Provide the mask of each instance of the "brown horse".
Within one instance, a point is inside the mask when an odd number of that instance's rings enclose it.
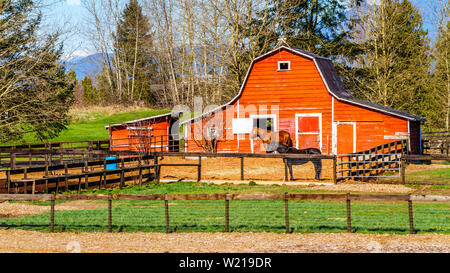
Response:
[[[273,142],[279,143],[285,145],[289,147],[293,147],[292,141],[290,137],[290,133],[286,131],[272,131],[266,130],[256,127],[254,127],[250,135],[251,138],[254,138],[259,137],[262,141],[267,151],[267,145]]]

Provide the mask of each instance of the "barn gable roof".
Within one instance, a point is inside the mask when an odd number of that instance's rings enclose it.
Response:
[[[331,95],[340,101],[343,101],[381,112],[409,120],[418,121],[422,121],[426,120],[425,118],[409,113],[389,107],[353,97],[345,88],[331,60],[326,58],[304,50],[296,48],[292,48],[284,46],[281,46],[269,52],[254,59],[250,65],[239,92],[230,102],[204,114],[185,121],[180,124],[184,124],[188,122],[197,120],[210,115],[215,112],[235,102],[241,95],[254,64],[258,61],[272,54],[284,49],[293,53],[307,58],[313,60],[327,89]]]
[[[169,113],[157,115],[156,116],[148,117],[140,119],[124,122],[123,123],[111,124],[105,127],[107,130],[110,126],[111,128],[116,127],[127,127],[128,125],[132,125],[136,123],[140,123],[141,122],[154,120],[167,117],[170,116],[173,118],[179,118],[179,115],[183,112],[169,112]]]

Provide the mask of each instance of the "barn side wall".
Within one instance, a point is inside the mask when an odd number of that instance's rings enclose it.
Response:
[[[129,130],[122,126],[112,126],[111,131],[110,142],[112,151],[129,150],[137,150],[137,145],[139,142],[138,138],[131,136]],[[170,126],[170,122],[165,119],[155,121],[153,124],[146,125],[153,128],[152,132],[152,136],[150,139],[152,146],[167,145],[167,131]],[[137,124],[128,124],[129,127],[138,127],[143,125]]]

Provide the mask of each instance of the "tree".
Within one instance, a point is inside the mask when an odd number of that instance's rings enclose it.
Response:
[[[422,19],[417,9],[407,0],[383,0],[378,4],[362,3],[356,10],[358,21],[354,28],[353,38],[359,49],[360,54],[346,62],[349,68],[344,75],[344,81],[347,88],[356,96],[376,103],[422,115],[427,115],[423,104],[427,102],[425,98],[428,91],[430,60],[428,55],[429,47],[429,42],[427,38],[427,33],[423,28]]]
[[[85,76],[83,80],[81,82],[82,87],[82,91],[83,101],[90,104],[99,102],[99,100],[96,88],[93,86],[91,78]]]
[[[288,0],[284,1],[276,0],[271,0],[267,21],[273,28],[269,35],[271,48],[280,43],[279,39],[282,38],[287,45],[298,48],[324,56],[335,56],[340,55],[348,42],[348,27],[346,23],[348,20],[346,13],[348,5],[348,1],[334,0]]]
[[[142,9],[137,0],[130,0],[122,12],[121,17],[117,25],[116,33],[114,35],[116,42],[116,54],[119,55],[119,65],[117,68],[122,70],[123,80],[126,87],[126,92],[123,98],[126,101],[139,101],[145,98],[148,102],[152,102],[150,86],[154,78],[155,68],[153,61],[152,47],[153,45],[152,36],[148,19],[143,13]]]
[[[431,113],[429,123],[430,127],[435,128],[444,128],[448,131],[449,130],[450,116],[450,56],[449,52],[450,46],[450,35],[449,24],[448,20],[446,25],[442,24],[439,28],[438,36],[435,45],[433,53],[433,59],[435,62],[435,66],[432,75],[432,94],[431,99],[435,108],[433,112]]]
[[[50,34],[42,38],[42,33],[38,34],[39,27],[41,22],[41,15],[38,8],[32,0],[1,0],[0,5],[0,141],[18,140],[22,138],[25,133],[30,133],[42,140],[54,137],[68,124],[68,110],[73,101],[73,89],[76,83],[72,75],[67,75],[63,66],[58,64],[62,51],[62,46],[58,42],[59,33]]]

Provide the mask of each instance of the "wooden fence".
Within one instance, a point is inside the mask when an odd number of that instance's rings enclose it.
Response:
[[[435,131],[433,132],[422,132],[422,149],[423,153],[428,154],[441,154],[449,156],[450,148],[450,131]]]
[[[383,176],[382,174],[387,171],[393,172],[400,176],[401,168],[401,156],[408,153],[408,144],[407,140],[401,140],[377,146],[371,149],[362,152],[338,156],[337,169],[337,177],[340,178],[364,179]]]
[[[6,168],[15,169],[19,167],[24,167],[41,166],[74,162],[78,162],[88,160],[100,159],[100,155],[110,150],[109,149],[109,140],[100,140],[96,141],[82,141],[62,142],[40,143],[10,143],[0,144],[0,168]],[[102,153],[92,153],[95,151],[99,151]]]
[[[279,212],[284,214],[286,234],[290,232],[289,219],[289,201],[320,200],[341,201],[346,202],[347,222],[347,232],[352,232],[351,201],[399,201],[408,203],[408,220],[410,234],[414,233],[413,201],[442,202],[450,202],[450,196],[428,195],[385,195],[363,194],[311,194],[286,193],[282,194],[146,194],[142,195],[134,194],[120,194],[98,195],[93,194],[85,195],[59,195],[45,194],[37,195],[23,194],[19,195],[15,194],[0,194],[0,201],[51,201],[50,216],[49,223],[50,231],[54,233],[55,207],[55,200],[108,200],[108,231],[112,232],[113,215],[112,212],[112,202],[116,200],[159,200],[164,201],[164,206],[166,233],[171,233],[170,224],[169,201],[176,200],[207,200],[224,201],[225,211],[224,232],[230,232],[230,211],[229,202],[235,200],[275,200],[284,201],[285,205],[284,210]]]
[[[122,158],[113,160],[87,161],[80,163],[60,164],[52,166],[35,167],[10,170],[4,170],[6,179],[4,188],[6,193],[10,193],[13,187],[16,192],[22,191],[26,194],[29,184],[32,188],[31,191],[36,193],[36,187],[40,185],[45,185],[43,191],[48,193],[50,188],[55,188],[58,192],[60,188],[59,186],[62,182],[67,191],[69,187],[69,180],[74,180],[78,179],[78,190],[80,193],[83,178],[84,180],[84,188],[87,189],[90,185],[106,187],[106,184],[119,183],[120,187],[124,186],[125,181],[134,180],[138,179],[140,185],[142,181],[141,173],[148,168],[148,172],[144,178],[153,178],[159,184],[161,171],[162,167],[180,167],[182,166],[195,167],[197,172],[197,181],[201,181],[202,173],[202,158],[211,157],[229,157],[240,158],[240,175],[242,180],[244,180],[245,169],[244,158],[278,158],[283,159],[287,158],[322,159],[333,160],[334,170],[336,165],[336,157],[327,155],[280,154],[263,154],[241,153],[187,153],[165,152],[158,152],[145,156],[136,156],[136,152],[117,152]],[[198,163],[184,163],[172,164],[160,163],[160,158],[165,156],[170,157],[198,157]],[[35,173],[44,173],[43,178],[31,178],[29,175]],[[131,176],[125,175],[138,171],[140,176]],[[64,171],[64,174],[54,175],[50,175],[56,171]],[[120,178],[107,178],[113,174],[120,175]],[[98,177],[97,181],[89,181],[89,177]],[[134,163],[138,166],[126,166],[125,163]],[[114,169],[107,170],[108,165],[115,165]],[[287,168],[285,163],[285,180],[287,181]],[[141,161],[153,162],[142,166]],[[14,178],[11,176],[24,175],[20,178]],[[335,174],[333,178],[334,183],[337,183]],[[95,167],[100,167],[100,170],[95,170]],[[150,170],[155,171],[150,175]]]

